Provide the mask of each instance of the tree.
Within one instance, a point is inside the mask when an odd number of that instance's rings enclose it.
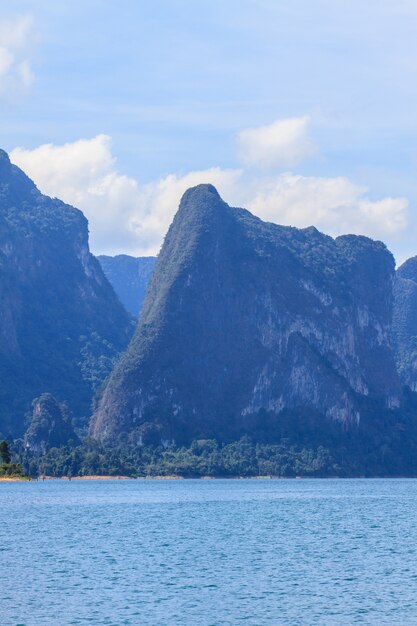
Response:
[[[7,443],[5,440],[1,440],[3,441],[0,441],[0,457],[2,461],[3,464],[10,464],[11,462],[11,458],[9,448]]]

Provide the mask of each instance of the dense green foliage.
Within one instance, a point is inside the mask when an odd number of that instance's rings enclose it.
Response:
[[[228,443],[221,443],[213,439],[194,440],[189,446],[162,445],[134,445],[125,439],[112,447],[104,446],[88,438],[76,447],[49,448],[45,454],[35,454],[26,448],[22,441],[15,441],[13,448],[13,461],[21,463],[30,475],[70,476],[85,475],[167,476],[200,477],[262,476],[267,475],[292,477],[299,476],[417,476],[417,403],[415,394],[408,401],[409,410],[401,413],[390,411],[381,414],[378,419],[372,418],[360,428],[346,432],[334,427],[326,429],[324,424],[306,420],[292,425],[288,422],[282,432],[287,436],[282,436],[271,443],[267,441],[272,435],[265,431],[263,440],[254,440],[246,436]]]
[[[0,462],[3,464],[10,464],[11,460],[11,458],[9,448],[7,441],[3,440],[1,441],[0,442]]]
[[[0,443],[0,478],[20,478],[27,477],[22,467],[19,463],[11,463],[11,457],[8,443],[3,439]]]
[[[30,475],[69,476],[86,475],[165,476],[176,475],[186,477],[212,476],[217,477],[270,475],[289,476],[301,475],[306,476],[334,475],[340,473],[340,469],[328,451],[324,448],[312,449],[298,449],[281,445],[254,444],[245,438],[237,442],[221,446],[214,440],[195,441],[189,448],[169,448],[145,446],[135,447],[126,445],[113,448],[106,448],[92,442],[76,447],[53,448],[40,457],[31,455],[21,447],[17,446],[15,458],[20,460]]]
[[[4,463],[0,465],[0,478],[26,478],[27,475],[22,467],[20,463],[14,463],[6,464]]]
[[[49,393],[45,393],[32,401],[33,410],[24,439],[26,449],[36,453],[45,453],[47,449],[64,445],[76,445],[79,441],[73,429],[67,405],[58,403],[56,399]]]

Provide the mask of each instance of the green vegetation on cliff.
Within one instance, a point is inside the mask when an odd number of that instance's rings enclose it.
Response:
[[[20,169],[11,164],[7,154],[0,149],[0,437],[21,436],[24,430],[24,417],[34,398],[45,392],[53,393],[60,402],[66,401],[74,414],[86,421],[90,415],[93,395],[110,372],[120,352],[126,347],[132,332],[131,318],[123,308],[103,273],[100,264],[89,252],[87,220],[80,211],[58,200],[43,195]]]
[[[315,419],[306,418],[301,422],[292,422],[290,418],[283,420],[280,436],[271,442],[271,432],[258,430],[258,440],[245,435],[236,441],[223,443],[213,439],[199,439],[186,446],[165,442],[164,445],[152,443],[152,433],[148,433],[146,444],[136,445],[127,439],[116,441],[111,448],[88,438],[77,446],[50,447],[44,454],[37,454],[26,447],[22,441],[16,441],[13,446],[13,461],[21,463],[29,475],[72,476],[96,475],[159,476],[177,475],[186,477],[257,476],[267,475],[282,476],[417,476],[417,405],[416,396],[412,393],[408,401],[409,409],[400,413],[393,411],[382,412],[377,420],[373,415],[363,430],[357,429],[346,432],[336,425],[332,428],[326,428]]]
[[[58,403],[56,399],[50,394],[45,393],[32,401],[33,412],[24,439],[25,448],[30,451],[36,454],[43,454],[49,449],[53,447],[59,447],[66,445],[76,446],[79,442],[79,440],[73,429],[69,413],[66,405]]]
[[[406,261],[397,269],[394,285],[393,343],[397,366],[402,383],[409,386],[413,391],[417,391],[417,257],[412,257]]]
[[[307,413],[320,429],[336,422],[347,431],[367,422],[366,417],[401,405],[401,389],[390,344],[394,259],[383,243],[353,235],[331,238],[313,228],[299,229],[266,223],[244,210],[228,206],[211,185],[200,185],[186,192],[163,244],[148,289],[137,331],[127,350],[112,372],[92,421],[91,435],[104,443],[112,443],[120,435],[128,433],[133,443],[142,441],[151,428],[157,433],[160,442],[167,440],[186,445],[194,439],[238,440],[245,433],[256,439],[266,420],[272,441],[278,439],[283,411],[291,412],[296,425]]]

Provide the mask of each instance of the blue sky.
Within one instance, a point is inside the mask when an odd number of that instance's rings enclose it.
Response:
[[[245,205],[265,219],[307,227],[311,222],[333,235],[348,230],[384,239],[399,260],[417,253],[417,0],[342,1],[318,0],[229,0],[205,2],[201,0],[82,0],[13,0],[0,6],[0,143],[33,178],[41,190],[79,204],[89,217],[93,251],[149,253],[156,252],[185,185],[214,180],[229,203]],[[5,70],[8,56],[1,57],[2,48],[14,55],[16,63]],[[294,132],[282,121],[297,120]],[[25,63],[30,73],[19,72],[19,62]],[[247,130],[263,129],[260,134],[244,135]],[[21,37],[9,35],[21,25]],[[79,171],[71,159],[79,159]],[[263,149],[273,156],[264,159]],[[38,151],[46,143],[51,148]]]

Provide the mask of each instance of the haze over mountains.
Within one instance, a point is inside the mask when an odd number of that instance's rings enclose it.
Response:
[[[276,441],[296,432],[314,438],[333,431],[343,438],[350,432],[367,434],[385,428],[394,433],[417,424],[414,393],[417,388],[416,343],[417,331],[417,262],[412,258],[395,273],[394,259],[383,243],[352,234],[332,239],[313,228],[297,229],[263,222],[245,210],[227,206],[212,186],[203,184],[186,191],[158,258],[136,259],[125,256],[99,258],[105,273],[88,249],[87,221],[79,210],[42,195],[29,178],[0,152],[0,312],[2,321],[0,339],[0,430],[3,436],[22,436],[33,398],[37,398],[26,440],[33,449],[43,449],[53,441],[77,440],[62,402],[67,404],[76,424],[85,426],[93,410],[94,395],[99,391],[90,428],[91,435],[105,445],[124,440],[132,444],[189,443],[193,438],[231,441],[245,434],[264,441]],[[117,366],[117,357],[127,347],[132,331],[132,319],[121,303],[137,316],[146,287],[147,291],[136,333]]]
[[[107,256],[103,254],[97,257],[107,278],[127,311],[137,318],[141,310],[145,296],[147,286],[153,271],[155,265],[156,257],[134,257],[127,255]]]

